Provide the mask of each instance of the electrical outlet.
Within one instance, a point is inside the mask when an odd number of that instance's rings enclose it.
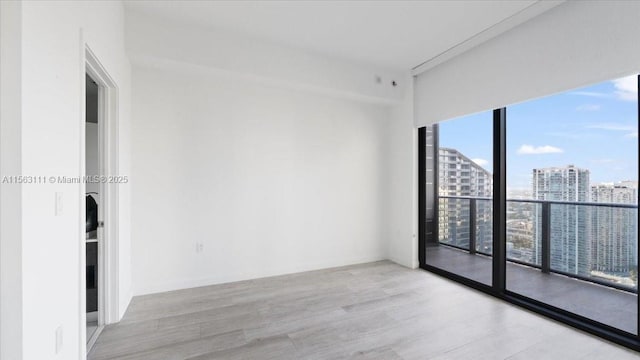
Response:
[[[60,326],[56,329],[55,334],[55,353],[58,354],[62,350],[63,342],[63,328],[64,327]]]
[[[196,244],[196,252],[199,253],[203,252],[203,244],[204,243],[198,242]]]

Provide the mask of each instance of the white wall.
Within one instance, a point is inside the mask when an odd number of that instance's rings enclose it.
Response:
[[[384,207],[386,199],[384,184],[387,169],[385,165],[386,135],[389,107],[326,96],[264,83],[232,73],[185,64],[144,64],[133,69],[133,164],[135,180],[133,202],[133,274],[135,293],[141,294],[384,259],[386,255]],[[197,243],[204,245],[201,253],[196,252]]]
[[[157,18],[138,13],[130,8],[127,12],[127,49],[131,58],[140,60],[159,59],[183,63],[188,63],[226,71],[255,81],[268,82],[297,89],[303,91],[312,91],[332,96],[339,96],[371,102],[382,102],[394,104],[403,99],[406,89],[410,84],[402,79],[404,75],[402,71],[364,64],[348,62],[318,54],[282,46],[261,40],[215,30],[211,28],[192,27],[182,23],[174,23],[169,19]],[[391,86],[392,79],[397,81],[397,86]]]
[[[426,124],[495,108],[640,72],[640,49],[637,45],[640,34],[638,23],[640,16],[640,1],[568,1],[535,18],[453,59],[419,75],[415,90],[416,98],[416,124]]]
[[[413,109],[413,77],[407,74],[403,81],[408,84],[407,92],[401,103],[393,106],[389,121],[387,135],[388,147],[387,162],[388,166],[387,187],[387,206],[385,207],[388,233],[386,235],[389,259],[404,266],[412,268],[418,267],[418,254],[417,191],[417,164],[418,160],[417,145],[417,131],[414,126]]]
[[[0,359],[21,359],[23,333],[18,330],[22,325],[22,245],[21,241],[22,223],[21,199],[22,185],[0,182]],[[21,67],[21,31],[22,9],[18,2],[0,1],[0,179],[21,173]]]
[[[84,79],[82,57],[81,28],[88,43],[119,86],[120,112],[120,173],[128,174],[128,129],[130,101],[130,67],[124,51],[124,17],[122,5],[118,2],[23,2],[16,5],[21,9],[16,18],[21,22],[20,43],[22,47],[20,76],[21,108],[19,163],[21,174],[39,176],[81,176],[82,153],[83,147],[80,124],[84,122],[81,112],[84,101]],[[23,235],[7,239],[3,236],[3,251],[8,242],[11,248],[19,248],[21,267],[16,269],[21,275],[21,283],[6,293],[3,282],[2,303],[21,297],[21,316],[6,316],[4,306],[2,314],[2,359],[80,359],[84,357],[84,330],[79,327],[82,320],[80,298],[85,285],[81,283],[80,267],[83,255],[80,251],[83,240],[79,224],[81,204],[85,201],[78,184],[42,184],[26,184],[22,186],[20,205],[12,210],[21,212],[20,229]],[[125,306],[130,298],[129,253],[128,189],[124,185],[121,190],[120,275],[120,303]],[[55,332],[58,327],[63,328],[63,344],[59,353],[55,354]],[[55,216],[55,192],[63,193],[63,214]],[[3,187],[3,210],[5,202]],[[5,336],[9,332],[17,334]]]
[[[192,27],[146,17],[133,11],[127,13],[127,49],[134,63],[133,110],[133,164],[135,181],[133,203],[133,274],[135,294],[141,294],[376,260],[388,258],[388,134],[392,108],[408,95],[409,77],[400,72],[342,61],[208,29]],[[196,253],[197,243],[203,243],[203,252]],[[391,87],[390,79],[396,79],[400,85]]]

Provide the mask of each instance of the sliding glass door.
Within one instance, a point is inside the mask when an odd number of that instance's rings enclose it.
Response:
[[[637,79],[636,75],[508,107],[507,132],[507,189],[508,193],[507,234],[507,290],[629,333],[637,334],[638,316],[637,296],[638,224],[637,204],[638,196]]]
[[[628,346],[640,349],[638,331],[638,76],[634,75],[484,113],[441,122],[421,130],[420,166],[421,178],[420,189],[421,205],[429,211],[421,211],[420,256],[421,267]]]
[[[429,157],[431,167],[437,170],[436,202],[437,210],[437,234],[426,248],[426,264],[488,286],[492,285],[492,199],[493,191],[492,164],[492,113],[488,112],[443,122],[434,128],[432,136],[437,136],[436,149],[433,157]]]

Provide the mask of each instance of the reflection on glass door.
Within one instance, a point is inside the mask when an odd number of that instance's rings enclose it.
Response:
[[[638,130],[637,75],[508,107],[507,112],[507,273],[507,290],[633,334],[637,334],[638,210]]]
[[[486,285],[492,285],[492,208],[493,180],[491,170],[493,156],[492,135],[493,118],[492,111],[440,123],[434,132],[437,141],[432,142],[436,148],[433,155],[431,167],[437,169],[437,196],[434,200],[437,204],[437,237],[433,237],[426,248],[426,264]]]

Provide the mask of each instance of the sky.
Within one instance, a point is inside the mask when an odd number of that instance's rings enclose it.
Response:
[[[638,128],[637,75],[627,77],[513,105],[507,106],[507,189],[530,189],[532,168],[560,167],[572,164],[578,167],[590,169],[590,183],[615,182],[626,180],[638,181]],[[492,171],[492,111],[440,122],[440,147],[455,148],[489,171]]]

